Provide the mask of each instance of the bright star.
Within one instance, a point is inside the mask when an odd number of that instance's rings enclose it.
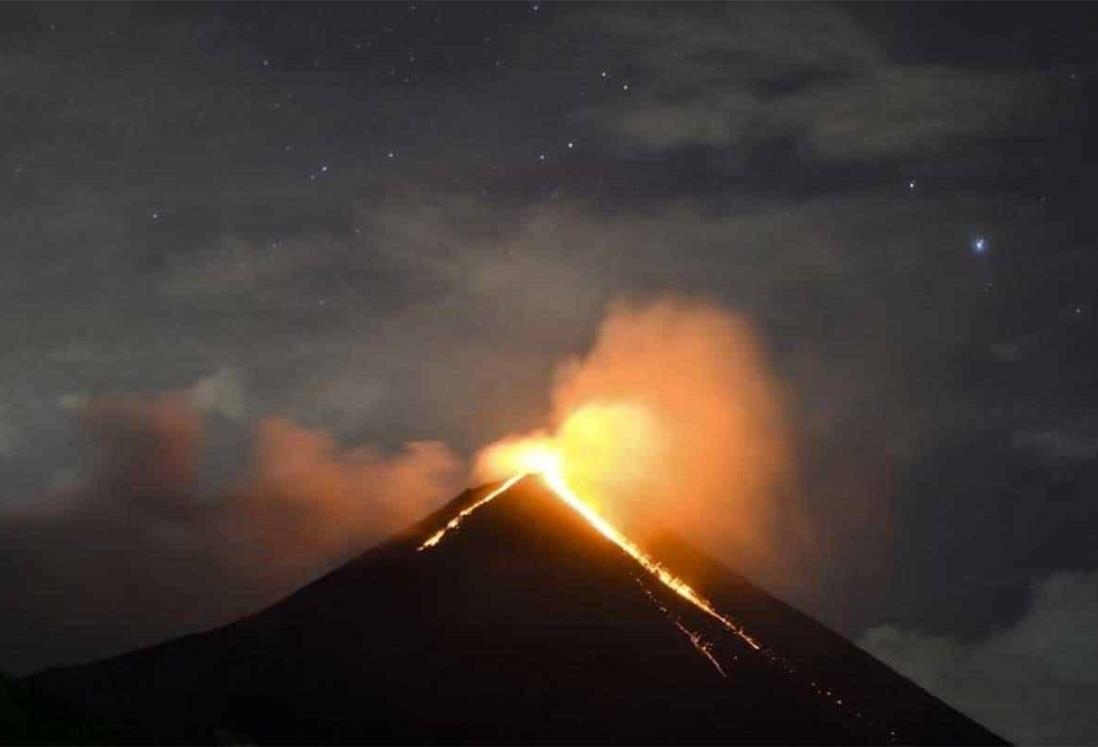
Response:
[[[987,250],[987,240],[983,237],[977,237],[974,241],[972,246],[974,251],[978,254],[984,254]]]

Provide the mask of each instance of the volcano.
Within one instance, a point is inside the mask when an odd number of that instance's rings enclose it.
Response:
[[[897,743],[1002,744],[1000,739],[837,635],[673,536],[652,543],[640,562],[540,478],[532,476],[467,491],[424,521],[368,551],[267,609],[220,628],[101,661],[34,674],[20,683],[30,694],[104,728],[119,742],[620,743]]]

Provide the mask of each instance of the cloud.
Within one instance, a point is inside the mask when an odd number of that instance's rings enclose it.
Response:
[[[81,421],[87,437],[94,449],[92,483],[95,487],[97,500],[121,500],[143,504],[146,508],[157,504],[164,508],[175,508],[183,505],[197,467],[202,426],[201,415],[192,409],[183,398],[175,393],[160,397],[104,397],[90,400],[81,413]]]
[[[716,148],[748,147],[774,137],[797,139],[819,156],[832,159],[865,159],[902,156],[917,150],[972,138],[986,139],[1017,130],[1029,102],[1040,94],[1035,76],[959,69],[952,67],[891,59],[868,31],[846,11],[834,7],[738,5],[692,12],[649,7],[646,12],[598,9],[589,21],[606,35],[605,44],[645,50],[630,85],[630,93],[580,111],[576,119],[606,131],[630,149],[655,152],[694,145]]]
[[[259,294],[264,301],[276,301],[292,291],[287,287],[299,274],[315,264],[326,248],[326,242],[319,237],[308,243],[297,241],[277,241],[265,246],[237,236],[226,236],[211,247],[205,248],[195,256],[187,256],[174,262],[161,283],[160,292],[170,299],[192,299],[205,300],[247,296]]]
[[[386,455],[369,446],[342,448],[329,435],[304,428],[286,419],[268,418],[258,424],[251,470],[234,493],[246,530],[254,533],[265,549],[264,555],[301,556],[306,563],[315,563],[317,558],[338,557],[360,546],[364,537],[375,537],[412,523],[459,491],[464,471],[462,462],[445,444],[429,441],[407,443],[398,453]]]
[[[57,407],[64,412],[75,413],[84,409],[88,401],[88,396],[82,392],[65,392],[57,398]]]
[[[245,400],[246,396],[241,375],[236,369],[229,367],[222,367],[215,372],[198,380],[188,391],[189,401],[194,408],[204,413],[215,413],[234,420],[242,420],[246,412]]]
[[[1089,461],[1098,456],[1098,437],[1092,433],[1082,432],[1076,429],[1055,429],[1036,431],[1019,431],[1012,436],[1011,443],[1014,448],[1032,451],[1049,463],[1058,464]]]
[[[886,625],[868,630],[859,640],[859,645],[951,704],[1019,744],[1092,744],[1098,741],[1098,728],[1092,715],[1098,695],[1098,571],[1057,573],[1033,585],[1029,607],[1018,622],[981,640],[964,641]]]
[[[108,654],[230,620],[270,602],[455,496],[465,480],[464,462],[450,450],[437,442],[412,442],[391,453],[368,445],[343,446],[325,433],[272,417],[256,424],[250,465],[238,482],[209,493],[198,493],[196,477],[204,452],[206,419],[186,391],[154,396],[90,398],[79,415],[90,459],[80,475],[65,474],[57,483],[57,494],[0,515],[0,576],[21,581],[0,587],[0,666],[18,671]]]

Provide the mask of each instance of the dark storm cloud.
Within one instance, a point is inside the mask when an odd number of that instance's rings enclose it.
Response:
[[[1068,8],[1033,26],[1035,12],[833,6],[406,5],[10,7],[3,28],[0,180],[0,470],[5,532],[26,581],[6,596],[0,667],[89,656],[212,623],[259,604],[292,585],[265,583],[263,567],[226,573],[210,508],[248,478],[255,449],[295,443],[340,474],[346,452],[365,442],[395,451],[403,442],[439,439],[466,453],[502,434],[542,426],[554,364],[584,350],[610,302],[668,292],[710,299],[750,319],[786,387],[796,430],[799,491],[781,564],[749,573],[851,637],[884,622],[925,635],[984,639],[1025,612],[1030,583],[1069,568],[1098,567],[1093,542],[1094,278],[1086,27]],[[184,489],[132,497],[145,460],[125,450],[166,437],[79,428],[89,402],[155,402],[174,391],[184,413],[202,422]],[[122,637],[111,627],[110,606],[73,590],[81,574],[143,573],[118,606],[131,612]],[[110,491],[82,465],[88,437],[123,458]],[[79,493],[48,517],[25,523],[44,496]],[[204,573],[239,578],[240,596],[193,581]],[[148,595],[163,618],[145,619],[122,603]],[[295,581],[323,567],[328,555],[304,553]],[[63,623],[49,647],[32,633]]]

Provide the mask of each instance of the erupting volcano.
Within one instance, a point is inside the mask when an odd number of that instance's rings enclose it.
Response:
[[[669,535],[642,550],[572,490],[553,452],[524,450],[526,469],[501,483],[467,491],[442,510],[262,612],[221,628],[87,665],[44,672],[25,681],[37,694],[109,728],[124,740],[186,742],[250,741],[265,742],[996,743],[997,738],[841,638]]]
[[[770,596],[678,538],[717,539],[749,550],[767,545],[760,527],[789,465],[779,398],[747,326],[726,313],[707,307],[664,303],[641,309],[619,309],[605,322],[590,353],[561,369],[552,393],[552,428],[500,439],[478,453],[474,474],[486,485],[466,492],[441,510],[262,612],[215,630],[91,664],[41,673],[25,681],[37,693],[128,738],[140,741],[634,743],[994,743],[997,738],[829,630]]]

